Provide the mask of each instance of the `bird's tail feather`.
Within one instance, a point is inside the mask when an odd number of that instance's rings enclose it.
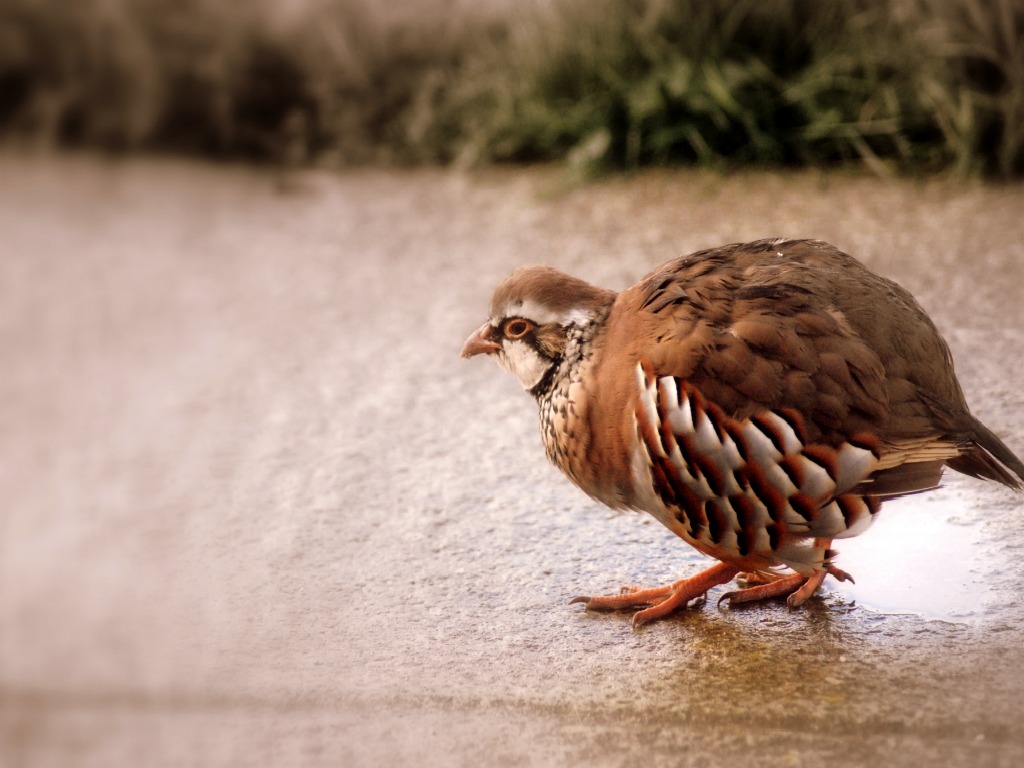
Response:
[[[973,439],[974,445],[972,449],[948,461],[947,465],[954,470],[978,478],[996,481],[1018,491],[1024,491],[1024,464],[993,432],[972,416],[974,434]]]

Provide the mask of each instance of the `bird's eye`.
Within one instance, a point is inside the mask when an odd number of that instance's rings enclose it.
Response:
[[[513,340],[522,338],[531,330],[534,328],[534,324],[524,319],[516,318],[507,321],[504,326],[504,335],[508,338]]]

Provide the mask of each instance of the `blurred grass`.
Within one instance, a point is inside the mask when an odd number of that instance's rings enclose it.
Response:
[[[879,174],[945,172],[1013,177],[1024,174],[1024,1],[1012,0],[568,0],[479,6],[454,0],[421,0],[395,8],[368,0],[256,0],[243,4],[194,0],[0,0],[0,133],[13,143],[185,152],[306,164],[538,161],[563,160],[584,173],[668,163],[697,163],[716,166],[863,164]]]

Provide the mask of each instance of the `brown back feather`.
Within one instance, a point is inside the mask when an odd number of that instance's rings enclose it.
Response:
[[[705,251],[671,261],[619,296],[610,315],[609,349],[631,349],[629,368],[642,358],[650,362],[658,374],[685,378],[734,418],[743,418],[760,409],[794,408],[804,414],[812,439],[835,445],[859,431],[876,435],[891,451],[886,472],[877,479],[886,496],[920,491],[937,485],[943,463],[959,471],[1020,489],[1024,466],[995,435],[970,414],[955,375],[949,350],[931,320],[908,292],[831,246],[821,242],[768,240]],[[926,448],[904,452],[908,443]]]

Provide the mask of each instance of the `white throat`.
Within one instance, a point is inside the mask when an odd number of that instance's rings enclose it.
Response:
[[[541,356],[528,344],[521,340],[505,340],[503,344],[503,352],[495,357],[501,366],[513,374],[528,392],[540,383],[548,369],[552,365],[552,361]]]

